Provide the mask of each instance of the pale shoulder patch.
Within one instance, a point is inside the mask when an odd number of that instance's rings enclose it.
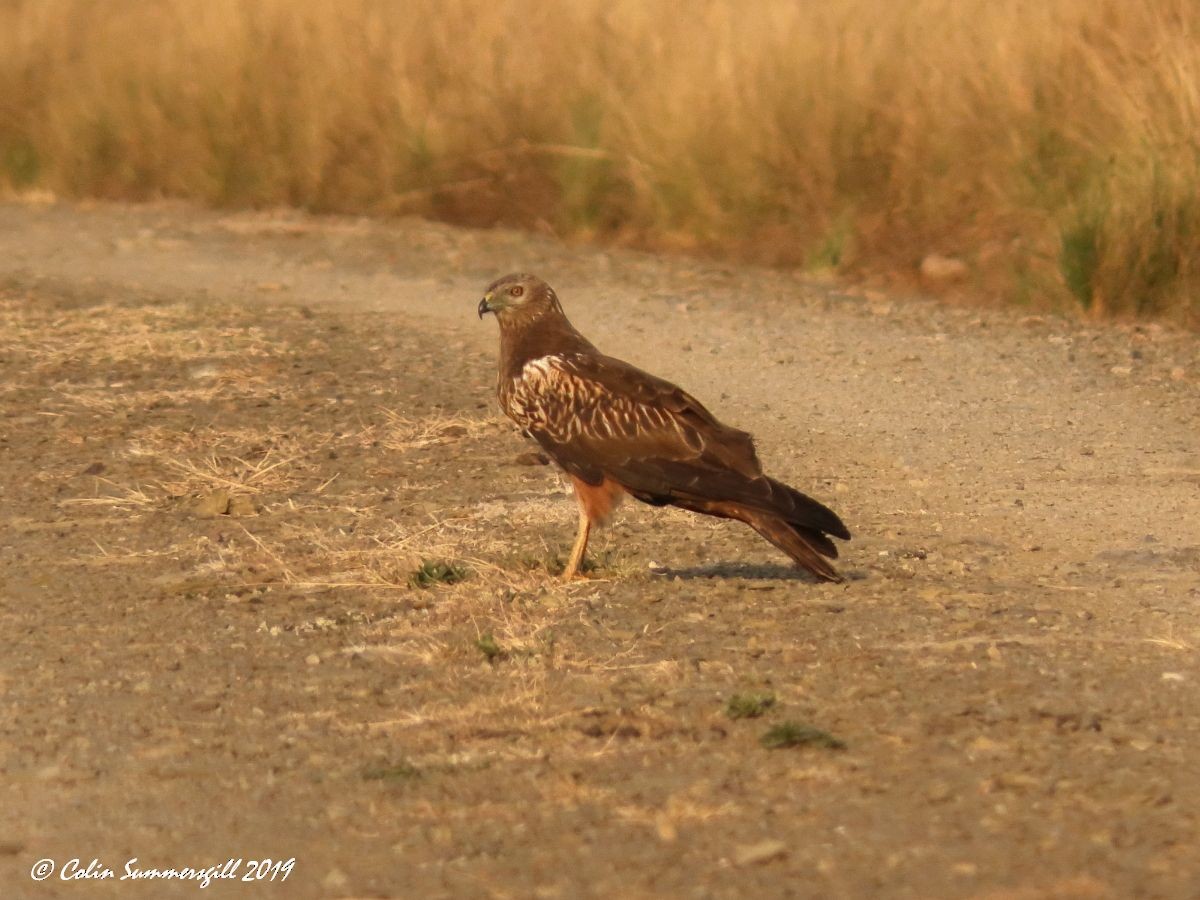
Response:
[[[547,378],[554,369],[561,367],[563,360],[560,355],[547,355],[525,362],[521,372],[521,378]]]
[[[520,373],[514,380],[517,384],[524,383],[533,389],[546,389],[557,385],[564,376],[572,374],[570,362],[564,355],[552,354],[530,360],[524,364]]]

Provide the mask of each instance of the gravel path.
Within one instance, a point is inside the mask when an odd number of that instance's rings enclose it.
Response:
[[[606,540],[631,573],[570,591],[545,581],[531,595],[583,640],[597,630],[639,653],[637,665],[689,670],[648,700],[584,699],[568,682],[546,690],[538,709],[581,715],[657,715],[691,732],[601,726],[592,751],[562,750],[545,733],[526,730],[495,773],[425,780],[401,797],[319,785],[303,761],[252,809],[219,793],[204,842],[188,844],[188,826],[147,838],[146,815],[192,816],[205,793],[194,785],[180,800],[170,779],[131,771],[60,779],[61,748],[33,740],[66,726],[28,704],[72,697],[68,672],[44,673],[37,693],[15,668],[4,680],[15,810],[1,818],[0,877],[5,896],[127,895],[141,885],[33,883],[27,873],[55,832],[46,810],[87,818],[70,826],[77,857],[195,845],[241,857],[238,840],[293,815],[310,827],[284,830],[300,863],[286,896],[619,896],[1194,897],[1200,895],[1200,690],[1200,339],[1154,325],[1094,323],[887,296],[777,272],[563,245],[538,236],[281,213],[226,215],[175,206],[0,206],[0,285],[35,304],[90,294],[217,309],[239,328],[286,319],[290,341],[312,323],[344,322],[356,341],[395,332],[394,369],[374,376],[350,345],[331,365],[357,390],[395,390],[394,407],[425,402],[454,415],[492,416],[496,326],[473,315],[483,285],[508,270],[534,271],[555,286],[570,317],[600,348],[684,385],[724,420],[755,433],[766,470],[833,506],[855,534],[840,562],[848,584],[826,587],[791,578],[772,548],[734,527],[635,508]],[[532,532],[514,519],[503,537],[517,548],[534,533],[552,544],[569,543],[575,508],[547,471],[507,468],[462,485],[464,508],[548,496],[552,513]],[[844,738],[849,749],[767,751],[721,708],[737,689],[772,690],[789,713]],[[77,613],[86,598],[10,587],[34,570],[10,559],[3,622],[10,647]],[[529,814],[494,833],[485,828],[488,786],[510,808],[528,791]],[[501,428],[470,446],[479,463],[523,447]],[[467,825],[448,812],[414,838],[405,809],[472,809]],[[33,428],[14,369],[3,415]],[[290,661],[354,643],[350,633],[279,658],[284,680]],[[151,686],[120,714],[153,720],[159,699]],[[356,818],[327,821],[315,812],[347,792]],[[423,398],[405,393],[406,359],[421,357]],[[12,473],[33,451],[13,437],[0,445]],[[31,346],[21,331],[0,336],[10,363]],[[553,797],[522,782],[529,776],[574,786]],[[48,664],[44,642],[27,645],[29,672]],[[0,494],[11,515],[21,488],[12,476]],[[432,449],[429,465],[474,470]],[[154,629],[133,604],[128,628]],[[7,546],[38,557],[29,535]],[[356,745],[342,741],[325,749],[350,757]],[[142,792],[123,816],[121,791]],[[621,691],[615,671],[602,690]]]

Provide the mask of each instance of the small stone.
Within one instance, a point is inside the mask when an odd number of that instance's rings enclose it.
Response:
[[[24,204],[34,206],[39,206],[52,205],[57,202],[57,196],[51,191],[47,189],[32,189],[21,192],[18,196],[18,201]]]
[[[315,653],[306,656],[305,661],[306,665],[313,666],[319,665],[321,663],[321,659],[319,655]]]
[[[946,284],[960,281],[966,278],[969,271],[967,265],[961,260],[936,254],[929,254],[920,262],[920,275],[923,280],[932,284]]]
[[[322,887],[329,891],[339,892],[345,889],[349,882],[347,875],[339,869],[333,868],[327,873],[322,880]]]
[[[969,749],[975,752],[990,753],[999,751],[1004,749],[1004,745],[998,742],[984,736],[979,736],[969,744]]]
[[[531,451],[518,454],[514,459],[514,463],[518,465],[529,466],[541,466],[548,465],[550,461],[548,457],[542,453]]]
[[[80,474],[86,476],[95,476],[99,475],[105,471],[105,465],[101,462],[94,462],[81,471]]]
[[[247,495],[237,495],[230,498],[227,508],[227,514],[233,517],[248,517],[258,515],[258,508],[251,497]]]
[[[772,839],[763,841],[752,845],[737,846],[734,856],[735,865],[741,867],[762,864],[786,856],[788,851],[787,846],[784,842]]]
[[[1000,774],[995,781],[995,787],[999,789],[1016,790],[1025,790],[1037,788],[1040,784],[1037,778],[1023,773],[1014,772]]]
[[[1132,373],[1132,369],[1130,366],[1114,365],[1109,370],[1111,374],[1118,376],[1127,376]]]
[[[953,789],[945,782],[938,781],[933,783],[927,791],[926,796],[929,801],[936,803],[944,802],[952,798],[954,794]]]
[[[230,495],[228,491],[223,489],[219,489],[200,496],[189,505],[188,511],[193,517],[205,519],[224,515],[228,512],[230,504]]]
[[[1170,370],[1170,376],[1173,381],[1182,381],[1186,374],[1185,368],[1176,366]]]
[[[678,831],[675,824],[668,815],[664,813],[660,813],[656,818],[655,825],[659,839],[666,843],[674,842],[678,836]]]
[[[217,377],[221,371],[216,365],[207,363],[196,366],[189,370],[190,377],[197,379],[209,379]]]

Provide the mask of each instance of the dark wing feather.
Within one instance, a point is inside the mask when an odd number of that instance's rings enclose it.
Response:
[[[592,415],[596,425],[585,438],[609,451],[621,452],[622,447],[635,451],[665,450],[666,459],[701,457],[708,465],[730,469],[748,478],[759,477],[762,473],[752,435],[721,423],[695,398],[677,386],[620,360],[598,354],[588,355],[579,354],[570,358],[567,364],[569,374],[587,384],[580,393],[597,397],[597,404]]]
[[[607,475],[642,500],[660,505],[670,504],[711,514],[713,501],[738,504],[781,518],[793,526],[846,538],[850,535],[836,515],[818,502],[763,474],[750,434],[721,424],[700,402],[676,386],[621,361],[598,354],[572,354],[550,358],[526,376],[523,394],[538,407],[530,431],[542,446],[566,471],[596,485]],[[826,539],[816,542],[824,549],[833,546]]]

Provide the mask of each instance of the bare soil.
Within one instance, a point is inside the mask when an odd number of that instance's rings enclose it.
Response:
[[[31,879],[37,860],[164,867],[221,865],[228,859],[296,859],[287,882],[213,882],[207,894],[294,897],[721,897],[1104,898],[1200,896],[1200,445],[1200,341],[1157,326],[1088,323],[885,296],[772,272],[565,246],[531,235],[274,213],[223,215],[183,207],[0,205],[0,687],[0,895],[7,897],[195,897],[195,882]],[[683,384],[725,420],[756,433],[767,470],[834,506],[856,535],[842,554],[846,585],[817,585],[795,574],[775,550],[741,526],[631,504],[595,543],[593,580],[564,587],[554,577],[573,532],[576,510],[563,482],[499,416],[493,396],[496,326],[473,315],[482,285],[512,269],[535,271],[555,285],[571,318],[604,349]],[[798,746],[764,746],[791,722]]]

